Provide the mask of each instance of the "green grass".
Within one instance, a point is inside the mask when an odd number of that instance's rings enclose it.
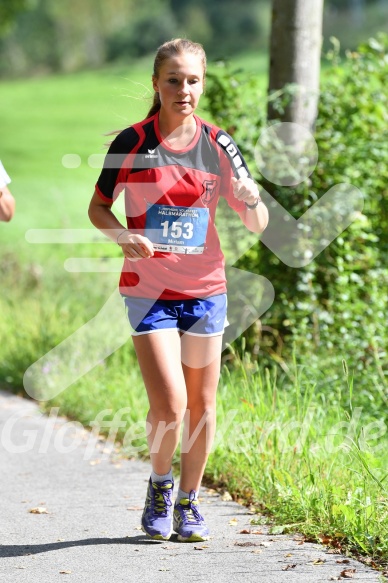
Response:
[[[109,69],[99,72],[87,72],[71,75],[2,82],[0,94],[1,124],[4,138],[1,157],[13,181],[11,187],[17,201],[18,210],[11,228],[1,230],[0,239],[1,243],[16,242],[20,245],[25,231],[29,228],[80,228],[89,227],[86,209],[99,173],[98,169],[88,166],[88,159],[91,154],[105,153],[104,143],[110,138],[104,136],[107,132],[125,127],[146,114],[148,102],[142,98],[145,94],[146,75],[140,70]],[[74,169],[65,168],[62,163],[63,156],[70,153],[81,157],[81,167]]]
[[[217,482],[223,482],[271,516],[275,525],[274,532],[300,531],[315,540],[325,537],[330,542],[345,550],[366,554],[377,559],[388,558],[388,484],[387,480],[388,454],[385,424],[382,419],[371,415],[365,407],[352,407],[353,379],[343,371],[342,378],[328,389],[324,380],[325,372],[312,371],[297,358],[290,364],[292,375],[277,374],[276,367],[264,369],[251,361],[248,354],[241,358],[236,355],[238,365],[232,374],[225,370],[220,390],[219,425],[230,424],[230,412],[235,411],[231,432],[219,442],[210,460],[209,467]],[[357,378],[353,388],[357,391]]]
[[[260,88],[265,90],[267,86],[267,79],[269,66],[268,55],[262,52],[250,52],[248,53],[243,53],[228,61],[233,69],[237,70],[241,70],[247,73],[258,77]],[[210,63],[209,67],[209,71],[212,72],[216,71],[218,64],[216,63]]]
[[[103,152],[104,133],[121,128],[144,116],[148,107],[150,59],[134,65],[119,65],[99,71],[24,80],[3,81],[0,85],[0,119],[3,132],[1,158],[13,180],[11,187],[17,201],[17,213],[12,223],[0,225],[0,267],[2,290],[0,301],[0,380],[21,391],[24,371],[43,355],[93,318],[116,287],[118,274],[69,274],[62,265],[67,257],[111,255],[119,257],[119,249],[114,245],[48,244],[31,245],[25,239],[26,230],[33,228],[91,228],[87,215],[87,207],[99,170],[88,166],[89,154]],[[228,488],[233,495],[251,502],[272,520],[278,531],[297,530],[316,540],[323,535],[344,549],[367,555],[380,562],[388,559],[387,437],[383,422],[385,410],[372,401],[372,391],[357,391],[357,381],[343,371],[332,371],[326,358],[320,366],[302,354],[283,367],[267,358],[265,367],[262,353],[253,363],[248,356],[232,352],[228,356],[228,368],[224,367],[219,389],[217,442],[207,468],[207,478]],[[125,421],[125,426],[117,429],[117,439],[124,442],[124,450],[128,456],[147,453],[143,427],[147,401],[132,347],[130,340],[53,399],[40,404],[47,410],[58,405],[61,413],[90,427],[101,411],[105,411],[105,420]],[[251,55],[232,63],[252,71],[257,67],[264,86],[266,61],[264,56]],[[69,153],[78,154],[83,162],[78,169],[63,168],[62,156]],[[101,432],[107,434],[110,429],[101,427]],[[206,110],[198,113],[207,119]]]

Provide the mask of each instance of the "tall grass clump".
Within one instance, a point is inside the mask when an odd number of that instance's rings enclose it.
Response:
[[[216,482],[224,485],[236,496],[250,501],[262,513],[270,515],[277,532],[298,531],[317,540],[321,539],[384,561],[388,560],[388,444],[386,423],[365,407],[354,405],[353,396],[358,389],[357,376],[353,379],[344,360],[339,372],[340,379],[328,386],[325,379],[325,373],[301,364],[295,354],[288,374],[279,373],[279,367],[263,367],[252,361],[248,352],[240,356],[232,349],[235,364],[232,370],[224,366],[218,401],[218,431],[215,447],[210,458],[207,471]]]

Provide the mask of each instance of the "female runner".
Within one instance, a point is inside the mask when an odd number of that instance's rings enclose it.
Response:
[[[150,538],[168,540],[173,529],[183,543],[208,540],[209,531],[199,510],[198,493],[215,431],[216,390],[219,378],[222,336],[226,319],[226,286],[223,256],[214,222],[218,198],[224,197],[250,231],[260,234],[268,223],[268,211],[260,198],[258,189],[235,142],[226,132],[194,114],[205,84],[206,56],[201,45],[185,39],[175,39],[160,46],[156,54],[153,73],[154,102],[146,118],[119,133],[111,145],[89,207],[90,222],[120,245],[125,258],[119,286],[133,331],[133,341],[148,397],[147,434],[152,468],[142,519],[142,528]],[[174,482],[171,467],[173,456],[180,439],[180,429],[184,421],[181,449],[180,483],[174,506],[172,501]],[[110,208],[121,191],[125,193],[127,227],[122,226]]]

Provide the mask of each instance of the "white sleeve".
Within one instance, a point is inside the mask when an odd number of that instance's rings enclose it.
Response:
[[[0,159],[0,188],[4,188],[5,186],[11,182],[11,180],[4,168],[3,164],[2,163]]]

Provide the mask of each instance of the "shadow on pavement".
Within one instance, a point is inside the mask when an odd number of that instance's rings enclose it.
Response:
[[[79,546],[100,545],[121,544],[125,545],[129,544],[134,545],[143,545],[164,544],[174,542],[179,542],[176,535],[174,535],[167,541],[161,541],[149,539],[144,535],[137,535],[133,537],[115,538],[94,538],[72,541],[68,541],[31,545],[0,545],[0,558],[31,555],[71,547]]]

